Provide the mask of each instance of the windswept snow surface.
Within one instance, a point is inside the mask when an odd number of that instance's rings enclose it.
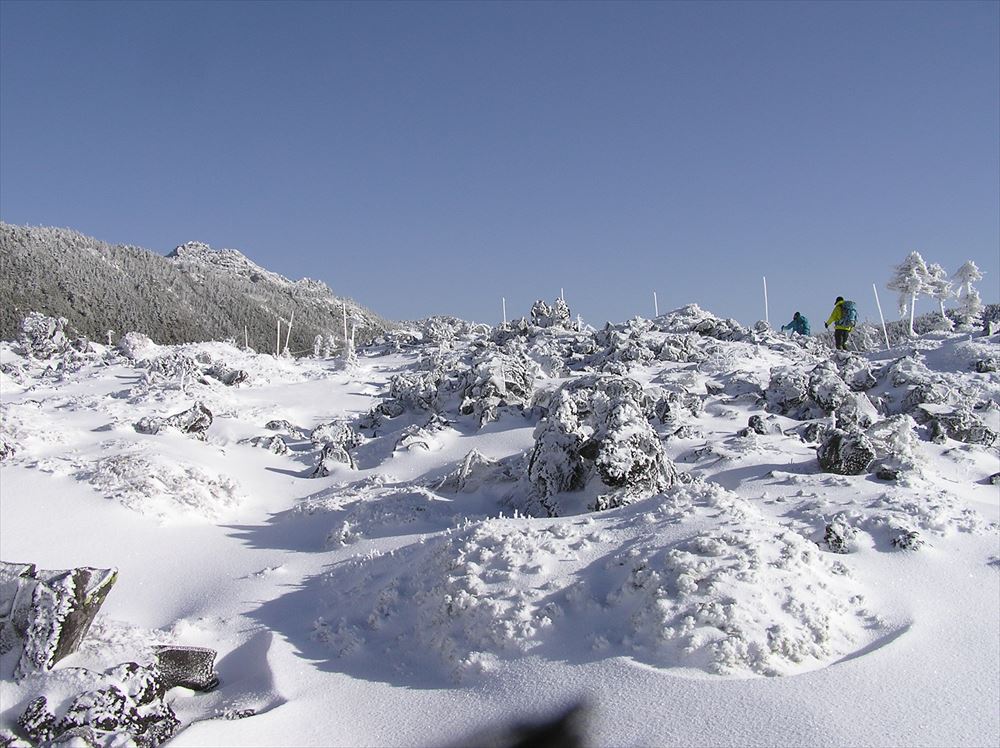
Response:
[[[536,722],[582,700],[589,745],[1000,745],[1000,489],[988,479],[1000,470],[1000,374],[975,367],[1000,355],[999,337],[973,337],[970,330],[915,339],[908,348],[869,354],[836,354],[815,342],[752,330],[688,306],[653,321],[635,320],[603,331],[577,330],[570,325],[489,330],[442,319],[359,352],[356,360],[278,359],[221,343],[112,349],[93,344],[40,360],[21,344],[0,344],[3,446],[0,558],[45,568],[116,567],[120,575],[81,648],[47,674],[0,681],[0,731],[17,732],[17,718],[36,694],[47,693],[56,709],[71,696],[73,668],[148,661],[153,645],[171,643],[216,648],[220,686],[204,695],[176,687],[167,697],[183,725],[170,745],[455,745],[506,724]],[[816,446],[833,425],[864,437],[878,461],[859,476],[820,472]],[[135,424],[184,413],[198,402],[215,416],[202,438],[173,425],[142,434]],[[245,371],[246,381],[231,387],[210,372]]]

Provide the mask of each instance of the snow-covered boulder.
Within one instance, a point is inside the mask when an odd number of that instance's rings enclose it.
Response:
[[[193,406],[187,410],[165,418],[149,416],[144,417],[134,424],[135,430],[140,433],[155,435],[167,429],[172,429],[182,433],[191,435],[203,442],[206,438],[206,432],[213,420],[212,412],[201,402],[196,402]]]
[[[248,372],[242,369],[234,369],[224,364],[218,363],[208,367],[204,373],[208,376],[218,381],[227,386],[236,386],[246,383],[250,380],[250,376]]]
[[[316,466],[310,474],[309,478],[321,478],[328,477],[337,464],[344,465],[353,470],[357,468],[354,459],[343,445],[333,442],[324,444],[320,452],[319,460]]]
[[[30,702],[18,720],[19,729],[36,745],[82,745],[86,746],[131,745],[155,747],[167,741],[177,732],[180,722],[170,705],[163,700],[167,689],[156,668],[127,662],[101,673],[79,669],[75,676],[87,689],[74,696],[60,717],[51,710],[46,696],[39,696]]]
[[[866,473],[876,458],[875,448],[870,439],[861,432],[849,432],[839,429],[832,429],[817,449],[817,454],[820,466],[823,471],[843,475],[858,475]]]
[[[807,373],[796,367],[781,367],[772,369],[770,381],[763,393],[768,409],[772,412],[800,420],[809,420],[833,415],[839,427],[867,427],[878,417],[878,411],[865,394],[852,391],[831,361],[820,363]]]
[[[239,443],[259,448],[265,449],[277,455],[284,455],[288,453],[289,449],[286,442],[279,435],[273,435],[269,436],[259,436],[243,440]]]
[[[962,442],[990,447],[998,442],[998,434],[990,428],[970,411],[962,407],[955,408],[924,403],[918,410],[925,416],[921,419],[930,423],[931,432],[936,441],[941,441],[944,436]]]
[[[125,334],[117,341],[116,347],[119,352],[126,358],[133,361],[140,361],[155,356],[161,347],[156,345],[148,336],[138,332],[133,331]]]

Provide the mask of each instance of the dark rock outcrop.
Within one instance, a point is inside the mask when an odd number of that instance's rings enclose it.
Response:
[[[166,429],[173,429],[192,436],[203,441],[207,438],[205,433],[213,421],[212,412],[200,402],[196,402],[190,409],[166,418],[148,416],[141,419],[133,426],[137,432],[147,434],[157,434]]]
[[[117,577],[116,569],[98,569],[87,567],[58,571],[37,570],[33,564],[15,564],[0,562],[0,651],[9,651],[20,644],[22,649],[14,674],[15,679],[19,680],[33,673],[45,671],[78,648]]]
[[[825,472],[847,475],[858,475],[866,473],[876,458],[876,450],[870,439],[860,432],[849,432],[833,428],[816,450],[821,469]]]

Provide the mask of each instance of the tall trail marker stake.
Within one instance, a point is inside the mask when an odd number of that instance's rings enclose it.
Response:
[[[768,302],[766,275],[763,279],[764,300],[765,312],[765,323],[769,325]]]
[[[503,322],[504,326],[508,325],[507,324],[507,319],[506,306],[505,297],[501,297]]]
[[[872,285],[876,300],[876,302],[879,312],[886,345],[886,350],[890,350],[890,346],[884,317],[880,303],[876,285],[873,283]]]
[[[655,317],[659,317],[658,308],[657,295],[655,291],[653,291],[654,313]]]

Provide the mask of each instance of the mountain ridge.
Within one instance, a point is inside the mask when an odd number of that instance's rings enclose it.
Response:
[[[158,343],[179,343],[226,339],[242,340],[263,351],[276,348],[279,319],[283,343],[293,352],[312,350],[316,336],[324,337],[324,346],[343,347],[345,311],[359,341],[373,338],[393,326],[388,321],[349,298],[335,294],[325,283],[308,277],[295,281],[258,265],[237,249],[214,249],[204,242],[191,241],[180,245],[165,256],[135,245],[107,243],[71,229],[21,226],[0,221],[0,339],[15,338],[23,317],[33,311],[66,318],[71,328],[88,338],[102,340],[112,331],[118,335],[130,331],[142,332]]]

